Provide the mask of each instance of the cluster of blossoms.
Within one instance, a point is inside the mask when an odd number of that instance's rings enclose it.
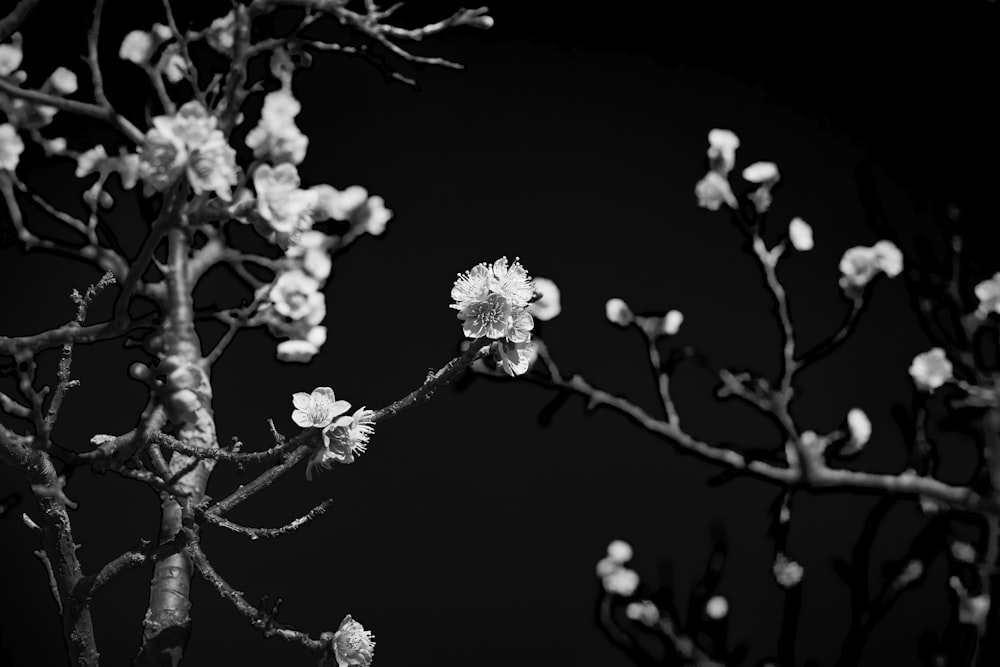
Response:
[[[609,544],[606,556],[597,563],[597,574],[601,579],[606,592],[623,596],[631,596],[639,585],[639,578],[636,572],[624,566],[633,556],[633,549],[628,543],[621,540],[615,540]]]
[[[321,429],[323,446],[317,448],[306,467],[306,480],[311,480],[314,466],[324,470],[335,462],[346,464],[354,463],[355,455],[360,455],[366,451],[368,441],[374,430],[373,412],[363,407],[355,411],[353,415],[346,414],[352,406],[349,402],[337,399],[331,387],[318,387],[310,393],[298,392],[293,395],[293,406],[292,419],[299,427]]]
[[[36,131],[50,124],[58,111],[55,107],[13,98],[0,93],[0,109],[6,118],[0,125],[0,170],[15,171],[25,147],[18,131],[29,131],[34,139],[40,143],[48,154],[64,152],[66,147],[65,138],[45,139]],[[9,43],[0,44],[0,78],[19,87],[27,78],[27,73],[20,69],[23,58],[22,39],[20,33],[13,33]],[[40,92],[59,97],[71,95],[78,90],[78,81],[75,73],[64,67],[57,67],[40,88]]]
[[[684,320],[684,314],[677,310],[671,310],[661,317],[636,317],[629,306],[623,299],[617,298],[607,300],[605,314],[608,321],[624,328],[637,323],[645,330],[655,336],[673,336],[677,333]]]
[[[716,128],[710,131],[708,135],[709,147],[707,151],[709,169],[705,176],[695,185],[695,192],[699,206],[715,211],[720,209],[723,203],[732,208],[737,208],[737,201],[729,181],[729,174],[735,166],[735,154],[740,145],[740,141],[736,134],[729,130]],[[744,169],[742,173],[744,180],[757,185],[757,189],[749,196],[759,213],[769,209],[771,202],[771,191],[781,178],[776,165],[771,162],[755,162]]]
[[[139,151],[139,173],[144,183],[153,191],[165,191],[183,171],[195,193],[213,192],[222,200],[231,199],[231,189],[238,181],[235,150],[228,144],[222,131],[217,128],[217,118],[208,112],[199,101],[186,102],[173,116],[158,116],[153,119],[153,127],[147,132],[144,144]]]
[[[871,247],[861,246],[852,247],[846,251],[841,260],[839,268],[842,274],[840,285],[850,297],[858,295],[869,282],[879,273],[885,273],[888,277],[892,278],[902,273],[903,263],[903,257],[901,251],[891,241],[881,240]]]
[[[119,57],[164,77],[171,83],[177,83],[184,79],[188,72],[187,62],[182,55],[178,44],[173,40],[174,36],[172,31],[169,27],[156,22],[150,31],[133,30],[125,36],[119,50]],[[159,59],[154,68],[152,60],[159,51]]]
[[[511,265],[505,256],[491,264],[480,263],[464,274],[460,274],[451,291],[451,298],[455,301],[450,307],[459,311],[457,316],[463,323],[463,333],[467,338],[474,339],[485,337],[495,341],[494,352],[498,364],[508,375],[517,376],[526,372],[534,359],[534,346],[531,339],[535,321],[528,307],[535,296],[535,287],[527,272],[517,259]]]

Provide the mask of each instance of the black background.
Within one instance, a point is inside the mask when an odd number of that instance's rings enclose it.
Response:
[[[988,276],[996,175],[994,3],[863,4],[802,3],[631,3],[505,2],[493,6],[494,30],[457,29],[412,48],[462,62],[465,72],[396,65],[419,80],[420,92],[386,81],[377,68],[361,60],[322,54],[295,82],[304,109],[297,122],[312,142],[300,171],[304,184],[364,185],[396,212],[383,238],[366,237],[336,261],[327,289],[329,341],[310,366],[275,363],[274,342],[261,330],[239,336],[213,374],[219,441],[239,435],[249,449],[268,447],[266,417],[292,434],[290,394],[327,384],[356,406],[380,407],[408,392],[455,354],[460,331],[447,297],[456,272],[506,253],[561,286],[564,313],[538,328],[562,367],[655,413],[658,399],[641,337],[604,321],[605,300],[623,297],[639,312],[684,311],[678,344],[693,345],[728,367],[775,374],[780,354],[778,327],[760,270],[726,215],[697,208],[692,187],[705,171],[706,134],[714,127],[731,128],[742,138],[737,170],[755,160],[775,160],[783,173],[765,237],[773,245],[795,215],[814,226],[816,250],[786,257],[780,265],[800,341],[808,348],[837,327],[847,307],[837,287],[839,257],[849,246],[874,243],[854,178],[860,168],[872,174],[907,254],[918,235],[943,248],[936,226],[948,204],[958,204]],[[233,519],[249,525],[281,525],[330,494],[337,498],[331,513],[289,537],[267,543],[209,530],[203,542],[217,569],[254,602],[263,594],[285,598],[282,620],[317,634],[350,613],[376,634],[381,665],[629,665],[600,634],[593,613],[599,585],[593,569],[611,538],[627,539],[636,549],[634,568],[653,586],[661,559],[673,561],[681,609],[709,554],[709,523],[722,520],[729,542],[729,562],[717,591],[730,599],[729,646],[748,646],[747,666],[775,653],[784,594],[771,577],[772,542],[765,538],[778,488],[745,477],[710,488],[719,468],[684,455],[609,410],[586,414],[581,400],[571,400],[545,429],[536,420],[552,393],[523,383],[477,381],[379,426],[365,457],[307,484],[298,470],[234,512]],[[865,409],[875,435],[856,466],[898,473],[908,456],[891,408],[910,405],[909,361],[927,347],[901,280],[882,280],[855,335],[832,357],[803,372],[793,415],[803,429],[833,430],[853,406]],[[796,663],[833,664],[849,623],[849,591],[831,571],[834,558],[848,559],[875,496],[853,493],[796,495],[789,551],[806,570]],[[0,486],[26,495],[26,503],[0,521],[0,659],[18,665],[61,664],[64,654],[56,612],[19,513],[37,511],[25,484],[4,468]],[[0,334],[29,334],[63,323],[73,315],[68,294],[100,276],[91,266],[18,248],[4,210],[0,256]],[[93,434],[127,432],[146,401],[143,387],[126,376],[127,365],[145,353],[118,340],[77,350],[73,372],[83,385],[69,395],[55,434],[58,443],[81,450]],[[134,482],[79,470],[68,485],[78,552],[87,572],[156,533],[158,499]],[[314,657],[256,632],[199,580],[193,590],[195,630],[185,664],[313,664]],[[704,440],[755,448],[779,446],[778,432],[749,406],[713,400],[714,379],[691,366],[677,373],[675,391],[685,429]],[[940,630],[953,610],[940,558],[919,591],[908,593],[873,634],[863,665],[915,665],[918,636]],[[76,70],[87,95],[82,53],[89,8],[49,0],[28,20],[23,67],[37,86],[57,64]],[[98,645],[107,664],[126,664],[138,645],[150,570],[131,571],[106,589],[94,605]],[[139,69],[116,59],[124,33],[162,19],[157,4],[108,0],[102,54],[111,100],[138,123],[146,90]],[[45,162],[29,147],[17,174],[62,207],[81,209],[70,160]],[[925,521],[914,500],[896,503],[877,538],[870,580],[879,585],[881,562],[898,557]],[[964,483],[976,461],[972,440],[941,436],[944,480]],[[108,220],[131,253],[148,226],[131,196],[122,195]],[[242,295],[221,270],[196,295],[201,309],[235,306]],[[73,149],[116,136],[90,123],[59,119]],[[441,18],[458,6],[437,1],[405,7],[397,21],[409,25]],[[226,11],[226,2],[178,7],[179,20],[201,26]],[[246,479],[220,465],[208,493],[219,498]],[[93,309],[93,322],[108,314],[108,296]],[[208,324],[206,342],[221,333]],[[29,224],[46,224],[29,210]]]

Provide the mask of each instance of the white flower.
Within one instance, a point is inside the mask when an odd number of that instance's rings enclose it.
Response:
[[[493,339],[506,339],[497,351],[504,370],[512,374],[524,372],[530,364],[530,332],[533,327],[533,320],[526,308],[535,291],[529,275],[517,259],[510,266],[506,257],[502,257],[491,265],[480,263],[464,274],[460,274],[451,291],[451,297],[455,302],[450,307],[459,311],[457,317],[463,321],[463,333],[469,338],[487,337]]]
[[[609,321],[622,327],[626,327],[634,321],[634,316],[626,302],[619,298],[612,298],[606,302],[606,316]]]
[[[537,277],[533,280],[536,292],[540,295],[539,299],[529,304],[528,309],[533,317],[541,321],[548,321],[559,315],[561,311],[561,304],[560,291],[558,287],[551,279]]]
[[[503,371],[512,377],[525,374],[537,357],[537,353],[534,343],[530,341],[513,343],[505,341],[499,341],[495,350],[498,363]]]
[[[0,126],[0,170],[6,170],[11,171],[15,170],[19,162],[19,157],[24,149],[24,145],[23,141],[12,124],[5,123]]]
[[[57,137],[43,142],[42,145],[47,155],[61,154],[67,149],[67,142],[65,138]]]
[[[639,582],[639,578],[637,573],[627,568],[620,568],[603,578],[603,583],[604,587],[607,592],[623,596],[629,596],[633,594],[638,586]]]
[[[631,620],[640,622],[648,626],[653,626],[659,621],[660,617],[658,608],[654,603],[648,600],[629,603],[626,608],[626,616]]]
[[[710,171],[696,184],[695,191],[699,206],[714,211],[719,209],[724,202],[734,208],[738,205],[727,178],[714,171]]]
[[[310,393],[300,392],[293,394],[293,404],[296,409],[292,412],[292,420],[299,426],[303,428],[324,428],[333,423],[335,419],[349,410],[351,406],[349,402],[336,399],[334,391],[329,387],[318,387]]]
[[[64,95],[70,95],[76,92],[78,88],[78,83],[76,74],[70,70],[64,67],[59,67],[49,76],[48,83],[57,94]]]
[[[795,217],[789,224],[789,237],[794,248],[800,251],[806,251],[810,250],[814,247],[813,230],[809,224],[799,217]]]
[[[888,241],[880,241],[873,247],[858,246],[848,249],[842,257],[839,268],[842,274],[840,285],[846,290],[858,290],[862,288],[880,271],[891,277],[898,275],[902,269],[902,254],[895,245]]]
[[[222,199],[227,200],[231,199],[231,189],[238,181],[235,158],[235,150],[227,143],[221,130],[213,130],[206,141],[198,146],[191,154],[188,161],[187,176],[195,193],[213,192]]]
[[[607,556],[598,561],[596,569],[597,575],[603,579],[604,577],[608,576],[620,568],[620,564],[609,556]]]
[[[333,648],[338,667],[370,667],[373,657],[376,642],[371,632],[366,630],[348,614],[341,623],[339,629],[334,635],[332,641]]]
[[[133,30],[126,35],[120,47],[119,56],[121,59],[130,61],[138,65],[142,65],[148,62],[154,47],[153,37],[150,33],[139,30]]]
[[[936,347],[929,351],[918,355],[913,359],[909,372],[915,383],[921,390],[932,392],[953,378],[953,367],[942,348]]]
[[[848,412],[847,421],[852,443],[854,449],[859,449],[865,445],[870,439],[872,432],[872,426],[870,421],[865,412],[857,408],[853,408]]]
[[[299,339],[289,339],[278,344],[276,348],[276,358],[280,361],[292,363],[308,363],[315,355],[319,353],[319,347],[307,340]]]
[[[199,101],[189,101],[180,107],[174,116],[158,116],[153,119],[154,127],[164,133],[172,136],[183,143],[186,149],[190,151],[198,148],[212,138],[217,137],[217,120]]]
[[[800,583],[804,574],[804,568],[798,563],[789,559],[783,554],[779,553],[775,560],[773,569],[776,580],[782,587],[789,588]]]
[[[722,619],[727,616],[729,608],[728,602],[726,598],[722,596],[714,596],[709,599],[706,605],[706,612],[709,617],[716,620]]]
[[[340,221],[346,220],[352,216],[353,212],[364,204],[368,198],[368,191],[361,186],[353,185],[340,192],[331,188],[332,193],[325,190],[322,206],[325,217]]]
[[[683,314],[677,310],[671,310],[664,316],[662,327],[663,333],[667,335],[675,335],[679,329],[684,320]]]
[[[330,275],[332,268],[332,262],[328,249],[330,238],[322,232],[309,230],[295,236],[293,244],[285,251],[287,256],[300,261],[305,272],[320,281],[325,281]]]
[[[903,264],[903,257],[901,252],[891,241],[883,240],[876,243],[873,249],[876,255],[876,262],[878,266],[888,277],[892,278],[898,275],[902,272]]]
[[[162,70],[164,75],[170,83],[177,83],[181,81],[185,78],[188,68],[188,64],[175,45],[171,45],[165,50],[160,62]]]
[[[633,550],[630,544],[622,540],[614,540],[609,544],[607,550],[608,556],[614,563],[623,564],[632,559],[633,555]]]
[[[11,43],[7,44],[0,44],[0,77],[7,77],[16,71],[19,67],[23,59],[22,40],[20,33],[14,33],[11,38]]]
[[[208,43],[210,47],[224,54],[230,52],[234,45],[235,31],[235,12],[231,11],[225,15],[216,19],[210,24],[206,37]]]
[[[273,168],[267,165],[258,167],[253,176],[254,187],[257,194],[257,212],[269,224],[272,229],[280,233],[288,234],[310,228],[312,223],[310,212],[315,202],[316,196],[314,192],[299,189],[300,181],[296,167],[289,163],[283,163]]]
[[[353,224],[363,228],[368,233],[374,236],[381,235],[384,231],[388,222],[392,217],[392,211],[384,206],[384,199],[380,196],[371,196],[364,204],[353,211],[351,216]]]
[[[278,313],[293,320],[303,320],[312,325],[318,325],[326,315],[325,298],[323,293],[319,291],[320,283],[314,278],[298,270],[293,270],[282,273],[275,282],[269,293],[270,300]]]
[[[716,128],[711,130],[708,135],[709,146],[708,157],[713,171],[718,171],[723,175],[727,174],[733,169],[735,162],[735,151],[740,145],[740,139],[730,130]]]
[[[301,105],[287,88],[283,88],[266,95],[258,124],[247,134],[246,145],[254,151],[255,157],[260,158],[266,157],[274,163],[289,162],[299,164],[304,160],[308,145],[308,139],[295,124],[294,119],[301,110]]]
[[[991,279],[983,281],[977,284],[975,288],[975,294],[980,303],[978,309],[980,313],[984,315],[991,312],[1000,313],[1000,272],[997,272]]]
[[[160,23],[154,23],[151,33],[161,43],[173,38],[173,33],[170,27]]]
[[[362,407],[351,416],[346,415],[339,417],[323,430],[323,440],[332,457],[336,460],[343,463],[351,463],[354,459],[354,454],[360,455],[366,451],[368,441],[374,430],[373,411]]]
[[[80,154],[77,159],[77,167],[75,173],[76,178],[82,178],[93,173],[100,173],[108,157],[105,149],[103,145],[98,145]]]
[[[772,183],[779,179],[780,176],[776,164],[771,162],[755,162],[744,169],[742,173],[743,178],[748,181],[754,183]]]

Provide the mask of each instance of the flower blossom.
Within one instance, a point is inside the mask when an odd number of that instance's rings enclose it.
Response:
[[[283,341],[277,345],[276,356],[279,361],[299,363],[307,363],[317,354],[327,338],[327,328],[323,326],[313,326],[308,331],[305,338],[294,338]]]
[[[709,147],[707,154],[712,171],[724,176],[732,170],[735,164],[735,153],[740,145],[740,141],[736,134],[729,130],[716,128],[711,130],[708,135]]]
[[[870,247],[858,246],[848,249],[842,257],[839,268],[842,274],[839,285],[849,292],[856,292],[864,287],[878,272],[883,272],[891,278],[901,273],[903,260],[901,252],[892,242],[883,240]]]
[[[761,162],[753,163],[745,168],[742,173],[743,178],[749,182],[761,184],[772,183],[776,182],[780,177],[778,169],[775,163],[771,162]]]
[[[78,88],[78,82],[76,74],[70,70],[64,67],[58,67],[50,76],[46,83],[46,87],[50,87],[56,94],[63,95],[70,95],[76,92]]]
[[[314,218],[320,221],[330,219],[341,221],[348,220],[354,210],[363,205],[368,197],[367,189],[353,184],[341,192],[329,185],[319,185],[311,187],[310,191],[315,193],[315,199],[313,211]]]
[[[130,61],[138,65],[142,65],[148,62],[154,48],[154,38],[149,32],[138,30],[133,30],[125,36],[119,50],[119,58]]]
[[[847,419],[848,428],[850,433],[852,449],[857,450],[863,447],[870,439],[872,432],[872,426],[870,421],[866,414],[861,410],[857,408],[853,408],[848,412]]]
[[[230,52],[234,46],[235,34],[235,11],[230,11],[229,13],[212,21],[207,32],[206,37],[209,46],[220,53],[226,54]]]
[[[634,320],[634,316],[627,303],[623,300],[619,298],[612,298],[606,302],[606,316],[609,321],[620,326],[625,327],[629,326]]]
[[[294,119],[301,110],[301,105],[286,87],[266,95],[258,124],[247,134],[246,145],[253,150],[255,157],[260,158],[266,157],[274,163],[289,162],[298,165],[304,160],[309,141],[296,125]]]
[[[696,184],[695,191],[699,206],[714,211],[718,210],[723,203],[734,208],[738,205],[727,178],[715,171],[710,171]]]
[[[0,124],[0,170],[6,170],[11,171],[15,170],[19,162],[19,157],[24,149],[24,143],[14,126],[9,123]]]
[[[539,299],[529,304],[528,310],[534,318],[543,321],[548,321],[559,315],[561,311],[561,297],[559,288],[552,280],[540,277],[536,277],[534,280],[535,291],[540,295]]]
[[[783,554],[779,553],[776,558],[773,567],[774,575],[778,584],[785,588],[790,588],[800,583],[804,574],[804,568],[798,563],[789,559]]]
[[[639,582],[638,574],[634,571],[627,568],[620,568],[603,578],[603,584],[606,591],[610,593],[625,596],[629,596],[633,594],[638,586]]]
[[[711,618],[715,620],[720,620],[728,615],[729,607],[727,599],[722,596],[713,596],[706,604],[706,614]]]
[[[332,261],[327,248],[330,237],[322,232],[309,230],[295,236],[294,241],[286,250],[286,256],[300,262],[304,271],[311,276],[320,281],[326,280],[330,275],[332,268]]]
[[[983,316],[991,312],[1000,313],[1000,272],[997,272],[991,279],[983,281],[977,284],[974,291],[976,296],[979,301],[978,313]]]
[[[191,101],[183,105],[174,116],[158,116],[153,119],[153,128],[147,132],[146,139],[139,153],[139,173],[146,184],[157,191],[164,191],[184,171],[195,193],[213,192],[223,199],[230,199],[231,187],[237,183],[235,152],[226,142],[221,130],[216,129],[217,121],[198,101]]]
[[[607,550],[608,556],[614,563],[623,564],[632,559],[633,555],[633,550],[630,544],[622,540],[615,540],[609,543]]]
[[[253,179],[254,187],[257,194],[257,212],[268,224],[274,232],[290,236],[293,232],[308,230],[312,225],[311,210],[315,204],[316,194],[312,191],[300,189],[300,180],[296,167],[292,164],[285,162],[273,168],[263,164],[254,172]]]
[[[11,37],[11,43],[0,44],[0,77],[5,77],[9,76],[18,70],[23,59],[22,40],[20,33],[14,33]]]
[[[318,428],[324,428],[333,423],[333,420],[349,410],[351,406],[349,402],[336,399],[334,392],[331,387],[318,387],[309,394],[302,392],[293,393],[293,404],[296,409],[292,412],[292,420],[299,426],[303,428],[313,427]]]
[[[356,621],[348,613],[341,623],[337,632],[333,635],[332,642],[333,651],[338,667],[370,667],[372,662],[376,643],[373,634]]]
[[[670,310],[665,316],[663,320],[662,329],[663,333],[667,335],[675,335],[679,329],[684,320],[683,314],[677,310]]]
[[[637,621],[651,627],[657,623],[660,619],[659,609],[651,600],[643,600],[629,603],[626,608],[626,615],[630,620]]]
[[[392,210],[385,208],[383,196],[371,196],[364,203],[353,211],[351,218],[354,225],[361,228],[366,232],[374,236],[380,235],[384,232],[388,222],[392,217]]]
[[[942,348],[936,347],[926,352],[918,355],[913,359],[909,372],[915,383],[921,390],[932,392],[953,378],[953,367]]]
[[[339,417],[322,430],[323,445],[317,448],[307,464],[305,477],[311,482],[314,467],[324,471],[334,463],[351,464],[359,456],[366,451],[368,441],[374,430],[373,412],[362,407],[351,416],[345,415]]]
[[[810,225],[800,218],[796,217],[789,223],[789,237],[793,247],[797,250],[802,251],[806,251],[811,250],[814,246],[813,231]]]
[[[299,270],[291,270],[281,274],[270,289],[269,297],[275,311],[281,315],[293,321],[302,320],[313,326],[318,325],[326,315],[325,297],[319,289],[320,285],[319,281]]]

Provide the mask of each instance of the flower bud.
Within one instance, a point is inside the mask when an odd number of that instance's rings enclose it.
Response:
[[[609,321],[625,328],[634,322],[634,315],[625,301],[619,298],[612,298],[606,302],[606,316]]]

